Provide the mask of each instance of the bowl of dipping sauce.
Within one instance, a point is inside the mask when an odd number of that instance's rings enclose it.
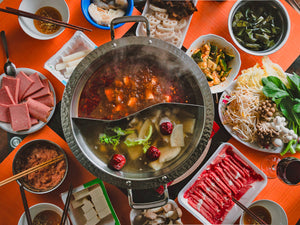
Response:
[[[102,0],[81,0],[81,9],[84,16],[89,23],[98,28],[106,30],[110,30],[110,23],[113,18],[125,16],[131,16],[133,11],[134,4],[133,0],[116,0],[112,1]],[[123,25],[125,23],[119,23],[121,24],[116,24],[114,27],[115,29]]]
[[[52,159],[62,154],[64,155],[64,159],[44,167],[21,178],[17,180],[18,183],[24,185],[24,189],[32,193],[39,194],[49,193],[57,188],[61,185],[65,178],[67,174],[68,168],[68,164],[67,157],[63,149],[55,143],[48,140],[38,139],[27,143],[22,146],[17,152],[14,158],[13,163],[13,174],[16,174],[33,167],[37,165]]]
[[[277,0],[271,0],[267,1],[261,0],[238,0],[231,9],[228,19],[228,28],[232,39],[237,46],[246,53],[260,56],[269,55],[279,50],[286,42],[289,36],[290,30],[290,19],[287,11],[281,2]]]
[[[61,219],[63,212],[63,210],[59,207],[53,204],[49,203],[38,203],[38,204],[31,206],[29,209],[31,216],[33,224],[33,225],[48,224],[60,224]],[[28,225],[25,214],[25,211],[20,218],[18,224],[19,225]],[[65,225],[71,225],[67,217]]]
[[[283,208],[277,203],[273,201],[262,199],[264,200],[259,200],[252,203],[248,208],[255,214],[260,218],[270,225],[279,225],[277,224],[284,225],[288,225],[288,221],[287,216]],[[257,223],[250,215],[245,212],[243,212],[240,218],[240,225],[253,224],[257,224]]]
[[[19,6],[19,10],[20,10],[36,14],[42,16],[62,21],[68,24],[69,20],[70,14],[68,6],[64,0],[23,0]],[[20,25],[24,32],[30,36],[36,39],[43,40],[48,40],[56,37],[62,33],[65,28],[61,26],[46,22],[31,19],[25,17],[19,16],[18,19]]]

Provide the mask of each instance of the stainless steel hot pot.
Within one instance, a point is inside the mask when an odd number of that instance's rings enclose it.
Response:
[[[136,36],[125,37],[115,40],[114,37],[114,32],[112,29],[112,41],[100,46],[85,57],[75,69],[66,86],[61,105],[61,117],[64,134],[67,142],[74,155],[85,168],[93,174],[104,181],[123,188],[127,188],[130,194],[132,189],[148,189],[164,185],[184,174],[200,157],[208,143],[212,129],[214,113],[213,99],[206,78],[195,62],[181,50],[168,43],[158,39],[147,37]],[[192,103],[198,105],[203,105],[202,109],[198,113],[196,126],[192,141],[186,148],[185,153],[169,166],[154,172],[149,172],[125,173],[121,171],[113,171],[102,161],[97,157],[89,147],[86,142],[73,118],[78,116],[78,104],[81,93],[87,81],[96,70],[102,65],[106,63],[116,65],[119,57],[125,57],[129,63],[134,63],[134,59],[152,60],[169,71],[175,76],[178,76],[181,81],[187,84],[187,89],[189,89],[189,93],[194,99]],[[116,22],[124,22],[123,18],[122,20]],[[91,119],[90,124],[94,122]],[[133,18],[135,22],[137,18]]]

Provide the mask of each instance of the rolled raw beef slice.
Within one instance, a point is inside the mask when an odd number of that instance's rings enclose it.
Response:
[[[39,98],[33,99],[40,102],[50,107],[53,107],[54,105],[54,98],[52,93],[51,93],[47,95]]]
[[[30,115],[35,118],[44,122],[47,122],[47,119],[50,114],[50,111],[53,109],[42,103],[31,98],[28,98],[27,102],[29,110]]]

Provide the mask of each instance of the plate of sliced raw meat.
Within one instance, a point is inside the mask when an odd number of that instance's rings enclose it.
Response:
[[[228,143],[222,143],[216,151],[206,163],[180,192],[178,196],[179,203],[204,224],[234,224],[243,211],[232,201],[232,197],[236,198],[242,203],[248,207],[251,203],[260,192],[267,185],[267,179],[266,175],[232,145]]]
[[[5,131],[16,134],[27,134],[35,132],[41,129],[51,118],[55,110],[56,100],[55,91],[50,81],[41,73],[35,70],[27,68],[18,68],[16,77],[7,76],[3,73],[0,77],[0,127]]]

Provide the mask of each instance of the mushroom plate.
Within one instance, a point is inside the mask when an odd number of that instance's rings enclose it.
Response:
[[[238,141],[243,144],[253,149],[258,151],[270,153],[274,153],[278,154],[281,153],[284,147],[277,147],[273,145],[269,145],[268,148],[263,147],[256,142],[252,142],[252,143],[244,141],[233,131],[233,127],[229,125],[224,124],[224,113],[226,105],[227,105],[226,102],[227,95],[236,87],[237,83],[235,80],[222,94],[219,101],[218,107],[219,117],[223,125],[227,131],[233,137]]]

